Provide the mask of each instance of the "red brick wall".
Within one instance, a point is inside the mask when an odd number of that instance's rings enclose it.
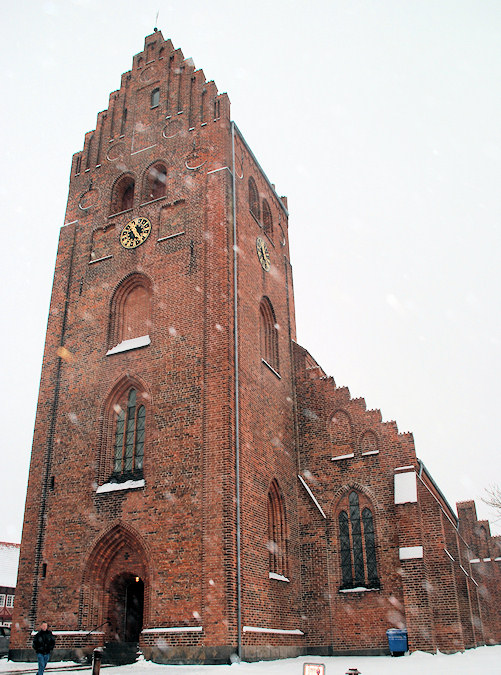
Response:
[[[122,77],[122,88],[110,96],[110,109],[99,115],[96,131],[86,135],[84,150],[75,156],[72,167],[67,212],[57,259],[34,442],[21,559],[21,580],[16,611],[23,630],[13,634],[12,648],[29,645],[29,627],[43,616],[55,627],[71,630],[86,629],[106,618],[106,608],[95,602],[91,583],[88,607],[81,608],[89,558],[108,529],[126,522],[133,542],[141,542],[142,558],[120,559],[120,546],[128,546],[126,537],[106,564],[141,575],[145,582],[145,626],[205,624],[209,644],[235,641],[233,564],[234,548],[231,532],[234,520],[233,440],[231,430],[233,395],[231,360],[231,261],[230,180],[228,171],[210,172],[229,165],[229,100],[217,90],[157,33],[145,41],[156,41],[152,63],[139,69],[137,56],[133,70]],[[144,471],[145,488],[96,495],[96,487],[111,474],[113,423],[105,429],[105,403],[119,381],[133,385],[142,393],[147,419]],[[114,291],[130,273],[144,274],[152,286],[151,346],[108,356],[111,304]],[[151,235],[140,248],[125,251],[118,242],[122,226],[138,215],[152,222]],[[150,202],[143,188],[149,165],[161,158],[168,166],[166,196]],[[132,209],[113,215],[112,197],[115,181],[125,172],[136,180]],[[38,596],[33,598],[34,552],[40,531],[43,535],[38,573]],[[47,451],[51,456],[47,481],[54,480],[54,489],[46,489],[46,509],[40,510]],[[160,107],[150,109],[150,91],[161,82]],[[55,416],[52,409],[56,383],[59,389]],[[170,89],[161,73],[170,68]],[[66,298],[68,308],[63,334],[62,324]],[[41,564],[47,564],[46,578],[41,577]],[[128,108],[125,124],[121,124],[123,108]]]
[[[305,489],[300,494],[302,504],[303,558],[305,605],[309,629],[313,631],[314,644],[331,645],[335,652],[387,648],[386,628],[405,626],[403,586],[398,556],[398,516],[393,497],[393,471],[395,466],[409,464],[415,461],[411,436],[399,434],[394,423],[382,423],[379,411],[367,411],[363,399],[351,399],[346,388],[336,388],[333,378],[327,378],[299,346],[296,353],[300,455],[300,471],[329,520],[327,527],[314,511]],[[352,489],[359,493],[361,510],[365,504],[370,505],[373,514],[376,537],[376,551],[381,589],[340,593],[341,574],[338,525],[337,520],[340,503]],[[344,440],[341,448],[331,433],[332,417],[340,410],[348,417],[351,431]],[[368,430],[375,434],[378,453],[362,455],[363,440]],[[327,536],[328,540],[327,555],[317,551],[317,547]],[[327,587],[331,601],[329,612],[324,600]],[[333,460],[332,458],[346,455],[345,459]],[[317,604],[320,609],[316,615]]]
[[[431,484],[419,483],[417,501],[395,505],[394,473],[419,471],[412,435],[399,433],[395,422],[382,422],[381,414],[336,384],[295,340],[294,296],[289,252],[287,199],[278,196],[237,128],[230,123],[229,99],[158,32],[145,39],[145,50],[134,57],[132,70],[125,74],[72,163],[65,225],[61,230],[45,348],[27,498],[11,648],[19,655],[31,644],[30,630],[44,619],[59,631],[58,649],[87,649],[93,642],[82,635],[108,618],[116,580],[122,573],[139,577],[144,583],[143,650],[155,660],[225,660],[237,647],[237,551],[241,552],[241,612],[243,656],[250,659],[313,652],[387,651],[386,628],[407,627],[410,649],[451,650],[500,640],[499,624],[490,619],[493,599],[499,603],[499,562],[480,563],[478,587],[473,581],[463,543],[473,541],[480,525],[468,506],[459,537],[453,516]],[[379,588],[342,589],[339,515],[353,490],[372,513]],[[126,490],[100,492],[113,473],[116,404],[124,406],[132,386],[146,412],[143,483]],[[271,483],[276,484],[286,518],[287,578],[270,578],[267,501]],[[263,361],[259,306],[266,297],[276,318],[278,361],[272,365]],[[138,248],[125,250],[120,243],[121,228],[137,216],[151,221],[151,234]],[[119,341],[148,333],[151,344],[107,355]],[[165,167],[165,189],[151,195],[151,166]],[[98,644],[114,638],[119,622],[116,618],[92,639]],[[259,236],[269,251],[269,270],[262,267],[255,246]],[[424,557],[400,560],[400,548],[424,546]],[[249,178],[255,182],[260,216],[250,213]],[[124,204],[124,189],[134,181],[133,200]],[[269,206],[265,232],[262,200]],[[151,106],[154,90],[159,89],[158,105]],[[237,504],[237,460],[241,477]],[[125,294],[138,281],[136,296]],[[235,525],[240,515],[240,539]]]

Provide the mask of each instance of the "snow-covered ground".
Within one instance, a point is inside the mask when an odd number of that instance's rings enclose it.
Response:
[[[361,656],[347,657],[303,657],[274,661],[214,666],[183,666],[161,665],[142,660],[133,665],[103,668],[103,675],[303,675],[303,663],[325,664],[325,675],[344,675],[351,668],[358,668],[362,675],[478,675],[482,674],[501,675],[501,646],[479,648],[451,655],[416,652],[402,657],[365,657]],[[25,670],[29,669],[36,673],[36,664],[14,663],[4,658],[0,660],[0,674],[8,671]],[[64,667],[61,675],[71,674],[70,663],[54,663],[49,665],[46,674],[54,673]],[[90,669],[77,671],[81,673],[90,672]]]

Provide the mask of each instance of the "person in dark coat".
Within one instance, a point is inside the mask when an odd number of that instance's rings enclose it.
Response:
[[[55,639],[46,622],[42,622],[40,630],[36,634],[33,639],[33,649],[37,652],[38,668],[38,675],[43,675],[45,669],[55,645]]]

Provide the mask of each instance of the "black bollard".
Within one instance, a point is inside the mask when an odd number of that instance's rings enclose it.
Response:
[[[102,650],[101,648],[97,648],[93,650],[92,663],[92,675],[99,675],[100,671],[102,656]]]

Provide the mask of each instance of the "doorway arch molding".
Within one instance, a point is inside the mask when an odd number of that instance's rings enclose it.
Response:
[[[118,575],[127,573],[140,577],[144,584],[144,598],[143,625],[147,627],[150,607],[149,551],[147,546],[142,538],[134,528],[122,522],[113,523],[95,539],[85,560],[82,578],[79,608],[79,626],[81,630],[90,630],[105,623],[107,619],[110,587],[112,582]],[[106,634],[106,625],[101,628]]]

